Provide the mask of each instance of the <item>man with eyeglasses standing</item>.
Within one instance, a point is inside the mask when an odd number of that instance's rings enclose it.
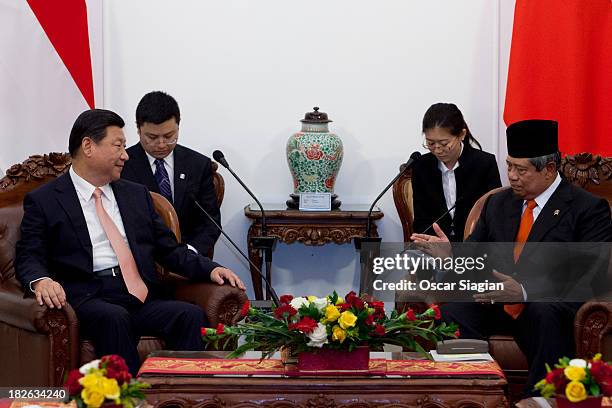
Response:
[[[180,112],[178,104],[172,96],[160,91],[154,91],[143,96],[136,109],[136,121],[140,142],[126,150],[130,158],[125,165],[120,177],[145,185],[150,190],[161,194],[173,205],[177,213],[183,241],[193,250],[204,255],[212,254],[212,250],[220,234],[217,228],[204,216],[190,197],[192,193],[219,225],[221,221],[220,212],[216,200],[212,174],[212,164],[210,158],[177,143],[179,134]]]

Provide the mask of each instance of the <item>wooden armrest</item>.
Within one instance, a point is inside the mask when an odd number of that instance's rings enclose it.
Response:
[[[234,325],[240,318],[240,312],[244,304],[248,299],[245,291],[235,288],[228,284],[222,285],[209,282],[177,282],[175,292],[176,299],[199,305],[205,311],[211,327],[216,327],[218,323],[222,323],[226,325]]]

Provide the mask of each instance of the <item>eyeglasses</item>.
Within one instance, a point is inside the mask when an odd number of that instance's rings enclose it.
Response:
[[[168,146],[173,145],[177,143],[178,138],[177,136],[169,137],[165,137],[159,136],[153,137],[146,135],[145,136],[145,140],[146,139],[148,144],[161,144],[160,142]]]
[[[444,141],[431,141],[426,139],[423,143],[422,145],[423,147],[432,151],[439,147],[443,150],[450,150],[454,145],[454,141],[460,138],[456,137],[452,139]]]

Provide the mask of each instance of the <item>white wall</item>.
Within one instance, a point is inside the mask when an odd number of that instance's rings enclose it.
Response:
[[[233,167],[263,202],[284,202],[293,187],[284,154],[286,139],[299,128],[299,119],[316,104],[334,120],[330,127],[344,139],[345,157],[335,189],[344,203],[369,203],[388,182],[413,150],[421,149],[420,121],[429,104],[440,101],[453,101],[462,109],[473,133],[488,151],[497,152],[500,110],[499,2],[490,0],[407,2],[354,0],[294,2],[275,0],[184,1],[171,4],[164,0],[106,0],[104,13],[105,53],[105,107],[116,110],[131,123],[125,128],[130,144],[138,141],[133,123],[135,106],[143,93],[160,88],[176,97],[182,109],[181,142],[208,155],[215,149],[222,149]],[[280,245],[274,255],[274,281],[277,291],[323,295],[333,288],[342,292],[358,288],[358,257],[352,245],[317,247],[294,246]],[[245,250],[248,224],[242,208],[252,200],[224,170],[227,194],[222,209],[223,225]],[[378,228],[386,242],[402,241],[401,229],[390,191],[379,204],[386,214]],[[221,238],[216,249],[216,258],[251,282],[246,265]]]
[[[503,98],[499,90],[505,87],[503,60],[509,46],[508,26],[513,18],[509,6],[514,0],[481,0],[379,1],[351,0],[292,2],[281,0],[186,0],[171,2],[164,0],[107,0],[103,3],[104,63],[103,69],[104,87],[102,107],[115,110],[125,118],[129,144],[137,142],[133,113],[140,97],[149,90],[163,89],[178,99],[182,111],[181,142],[210,156],[213,149],[223,149],[230,163],[263,202],[284,202],[293,188],[284,154],[285,144],[291,133],[299,129],[299,119],[316,104],[334,120],[330,128],[342,137],[345,149],[344,161],[335,189],[344,203],[369,203],[396,173],[398,168],[421,143],[420,122],[427,107],[437,101],[453,101],[461,108],[473,133],[488,151],[497,152]],[[358,287],[358,257],[352,245],[313,247],[280,245],[274,255],[274,282],[279,293],[322,295],[335,288],[341,293]],[[248,225],[242,209],[251,200],[224,169],[226,196],[222,209],[223,225],[245,250]],[[386,242],[402,241],[401,229],[390,191],[379,204],[386,214],[378,229]],[[221,238],[216,249],[216,259],[251,281],[246,265]],[[41,150],[32,145],[32,153]]]
[[[68,135],[76,116],[89,107],[59,55],[49,40],[42,26],[25,0],[0,0],[0,138],[2,145],[0,152],[0,176],[11,164],[20,163],[30,155],[58,151],[67,151]],[[92,60],[95,102],[100,106],[103,102],[103,85],[102,0],[87,0],[90,49]]]

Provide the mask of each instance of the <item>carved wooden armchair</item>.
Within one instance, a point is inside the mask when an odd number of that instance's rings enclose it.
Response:
[[[15,277],[13,263],[23,212],[22,203],[25,194],[68,170],[71,161],[68,154],[52,153],[48,155],[32,156],[27,160],[8,169],[4,178],[0,180],[0,349],[2,353],[2,368],[0,372],[0,386],[28,385],[33,386],[58,386],[62,384],[65,374],[71,369],[93,359],[95,355],[93,347],[89,341],[80,339],[78,332],[78,321],[73,309],[68,305],[61,310],[53,309],[38,305],[33,297],[24,297],[24,292]],[[216,326],[219,322],[231,325],[238,320],[240,311],[247,298],[244,292],[228,285],[220,286],[216,284],[200,282],[196,283],[174,278],[172,274],[160,268],[159,272],[166,281],[174,286],[177,299],[200,305],[205,311],[212,326]],[[152,193],[155,209],[180,241],[177,216],[171,204],[160,195]],[[164,347],[163,340],[149,336],[141,338],[138,348],[142,359],[150,352]],[[215,185],[219,204],[223,198],[223,179],[215,172]]]
[[[612,302],[587,302],[579,309],[574,322],[574,332],[577,355],[581,357],[592,357],[596,352],[601,352],[606,360],[612,359]],[[564,177],[571,183],[579,186],[596,195],[606,198],[612,207],[612,158],[603,157],[586,153],[569,156],[563,157],[560,170]],[[525,357],[512,337],[508,335],[492,335],[489,339],[490,352],[503,369],[508,379],[511,400],[516,395],[520,395],[526,381],[528,365]],[[404,208],[397,207],[400,218],[412,215],[412,208],[408,203],[412,198],[410,180],[408,176],[398,180],[393,188],[396,206],[400,205]],[[469,214],[465,226],[464,237],[469,236],[473,231],[487,197],[491,194],[508,187],[501,187],[487,193],[476,202]],[[404,238],[408,239],[412,231],[411,219],[403,218]],[[395,308],[402,309],[406,308],[408,304],[397,304]],[[410,304],[410,307],[423,307],[424,305]]]

